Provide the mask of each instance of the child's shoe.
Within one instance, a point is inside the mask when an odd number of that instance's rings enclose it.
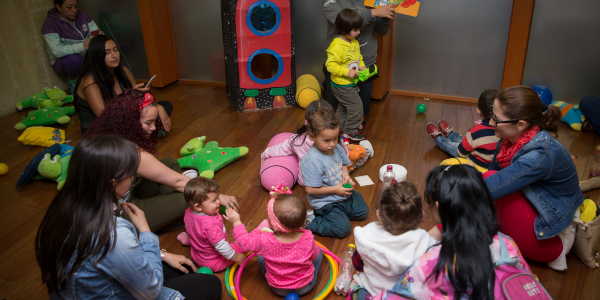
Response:
[[[358,132],[355,133],[351,135],[347,134],[344,133],[343,136],[348,139],[354,141],[360,141],[364,140],[364,136],[363,136]]]
[[[434,123],[430,122],[429,122],[426,127],[427,131],[431,137],[435,140],[439,135],[443,135],[442,134],[438,128]]]
[[[314,219],[315,218],[314,211],[312,209],[308,209],[310,210],[307,210],[307,217],[305,223],[303,227],[305,229],[307,229],[311,223]]]
[[[453,130],[445,120],[439,120],[438,123],[438,127],[441,132],[443,136],[448,137],[451,132],[452,134]]]

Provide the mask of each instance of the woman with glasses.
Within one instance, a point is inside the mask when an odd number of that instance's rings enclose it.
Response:
[[[579,181],[575,165],[569,153],[561,143],[555,139],[560,119],[560,111],[551,105],[545,114],[540,99],[535,91],[526,86],[515,86],[500,90],[492,108],[492,116],[490,123],[495,129],[496,136],[500,138],[489,171],[483,174],[498,211],[498,219],[501,231],[514,239],[524,256],[537,261],[547,262],[550,267],[557,270],[563,270],[567,268],[565,257],[573,245],[575,236],[575,226],[572,222],[575,214],[584,199],[579,185]]]
[[[176,159],[169,157],[159,160],[153,156],[158,137],[157,128],[161,128],[161,121],[158,111],[158,105],[150,93],[144,93],[134,89],[130,89],[115,97],[107,106],[86,132],[86,137],[102,134],[110,134],[119,136],[137,145],[140,149],[140,164],[129,190],[121,199],[120,203],[129,202],[134,204],[142,210],[147,217],[150,229],[154,232],[177,220],[183,220],[184,213],[188,206],[183,196],[184,187],[190,178],[182,174],[180,166]],[[220,199],[222,205],[237,204],[236,198],[221,194]]]

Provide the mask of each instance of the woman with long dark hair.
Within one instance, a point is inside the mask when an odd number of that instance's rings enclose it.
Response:
[[[495,128],[496,136],[500,138],[489,171],[484,174],[485,181],[495,202],[501,231],[514,239],[525,257],[542,262],[547,262],[550,267],[557,270],[567,269],[566,256],[575,241],[575,225],[572,221],[584,199],[580,188],[576,167],[570,155],[563,145],[552,136],[557,134],[560,112],[555,106],[549,106],[547,112],[543,111],[542,104],[536,92],[527,86],[515,86],[500,90],[493,104],[490,125]]]
[[[123,203],[119,206],[119,199],[128,191],[140,163],[140,153],[134,144],[115,136],[99,135],[83,140],[73,151],[65,184],[51,203],[38,230],[35,243],[36,259],[41,269],[43,282],[47,287],[51,299],[87,299],[91,298],[146,299],[179,299],[182,295],[189,299],[220,299],[221,293],[220,281],[216,276],[201,274],[184,275],[196,269],[192,261],[183,256],[172,254],[160,249],[158,237],[151,233],[143,211],[132,203]],[[115,215],[122,209],[132,222]]]
[[[161,125],[161,121],[158,117],[158,105],[151,94],[130,89],[115,97],[89,129],[85,136],[91,136],[105,134],[117,135],[137,145],[140,149],[140,164],[136,173],[140,176],[132,186],[130,191],[120,201],[133,203],[142,209],[148,217],[150,229],[154,232],[177,220],[182,220],[188,206],[182,194],[185,186],[190,178],[182,174],[180,166],[176,159],[169,157],[158,160],[153,155],[156,151],[155,147],[157,140],[157,130]],[[237,204],[236,198],[221,194],[221,203],[226,206]]]
[[[514,259],[518,258],[525,269],[530,270],[515,242],[507,236],[498,234],[499,229],[492,197],[480,173],[474,167],[463,165],[454,166],[438,166],[429,173],[426,183],[425,201],[435,223],[443,226],[441,242],[419,258],[413,264],[401,277],[391,291],[409,299],[498,299],[502,292],[497,281],[493,261],[500,257],[502,238],[509,256]],[[380,299],[380,293],[375,299]]]
[[[108,103],[115,97],[128,89],[134,88],[146,93],[150,89],[142,88],[144,84],[137,84],[135,79],[130,70],[123,66],[120,59],[120,52],[115,42],[110,38],[103,35],[99,35],[92,38],[89,44],[89,48],[87,54],[85,67],[78,79],[75,88],[75,107],[79,114],[81,130],[83,135],[92,123],[103,111]],[[171,103],[167,101],[160,101],[158,107],[159,116],[166,131],[169,131],[171,122],[169,117],[172,111],[173,107]],[[164,136],[165,132],[159,127],[159,137]]]

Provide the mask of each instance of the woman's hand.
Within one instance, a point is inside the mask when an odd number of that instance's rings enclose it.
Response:
[[[146,231],[150,232],[149,226],[145,217],[144,212],[135,205],[131,203],[124,202],[120,204],[123,210],[127,215],[132,223],[138,231],[140,233]]]
[[[142,83],[138,83],[140,84],[137,84],[132,88],[139,91],[143,93],[146,93],[150,91],[150,90],[149,86],[148,88],[144,88],[144,84]]]
[[[170,118],[162,105],[158,105],[158,114],[161,121],[164,127],[165,131],[167,131],[168,132],[170,130],[171,122]]]
[[[91,39],[92,38],[88,39],[83,42],[83,46],[85,50],[88,50],[89,46],[89,44]]]
[[[398,5],[394,5],[390,4],[391,5],[381,6],[379,7],[371,10],[372,17],[382,17],[392,19],[394,18],[395,10],[396,6]]]
[[[220,193],[219,198],[221,202],[221,205],[225,206],[225,207],[234,209],[234,210],[239,212],[239,208],[238,207],[239,205],[235,197],[222,194],[221,195]]]
[[[188,265],[195,273],[197,269],[192,261],[188,258],[182,255],[178,255],[169,253],[165,253],[164,256],[163,261],[173,268],[177,269],[185,274],[188,274],[188,270],[184,267],[184,265]]]
[[[222,217],[233,224],[233,227],[235,227],[241,224],[241,218],[238,212],[233,209],[230,207],[229,206],[226,210],[225,215]]]

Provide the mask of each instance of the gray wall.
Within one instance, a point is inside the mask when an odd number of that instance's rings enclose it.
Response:
[[[179,63],[180,75],[182,79],[225,82],[220,0],[208,0],[212,4],[208,5],[202,1],[190,0],[170,0],[173,27]],[[322,13],[321,1],[315,0],[294,0],[295,18],[294,38],[296,47],[296,72],[297,76],[309,73],[316,76],[318,80],[323,80],[322,65],[326,57],[325,49],[326,27],[326,21]]]
[[[396,14],[394,21],[394,48],[392,72],[392,89],[428,93],[468,97],[478,97],[481,92],[488,88],[500,88],[505,57],[512,5],[512,1],[434,0],[422,1],[418,18]]]
[[[552,92],[555,100],[560,100],[572,103],[578,103],[581,98],[586,95],[600,96],[600,2],[596,0],[582,0],[570,2],[566,6],[564,1],[554,0],[536,1],[532,23],[524,73],[523,84],[530,86],[541,84],[547,86]]]
[[[87,13],[107,36],[113,38],[116,42],[120,50],[122,63],[131,70],[136,79],[150,79],[149,72],[138,9],[136,0],[85,0],[79,2],[79,7]]]

